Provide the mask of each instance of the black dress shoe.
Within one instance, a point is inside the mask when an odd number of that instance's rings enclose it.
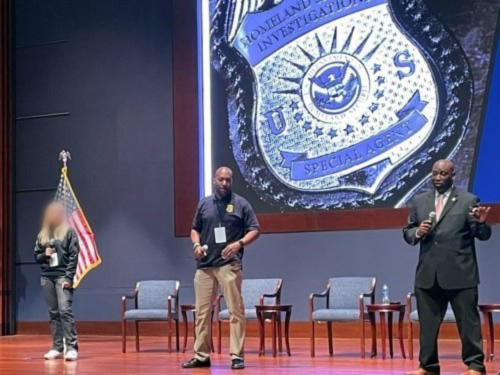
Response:
[[[210,359],[208,359],[204,361],[202,361],[196,358],[192,358],[192,359],[188,361],[183,363],[181,367],[184,368],[206,368],[211,367],[211,364]]]
[[[233,359],[232,362],[231,369],[244,369],[245,367],[244,360],[242,359]]]

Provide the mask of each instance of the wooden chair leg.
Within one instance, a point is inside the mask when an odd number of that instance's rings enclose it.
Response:
[[[412,360],[413,358],[413,324],[410,320],[408,323],[408,341],[409,359]]]
[[[222,322],[220,319],[218,322],[218,346],[217,350],[218,354],[221,354],[222,338]]]
[[[122,319],[122,353],[126,353],[126,320],[124,319]]]
[[[361,339],[360,337],[361,343],[360,347],[361,351],[361,358],[365,359],[365,320],[363,316],[361,319],[360,325],[361,331]]]
[[[179,319],[177,319],[179,318],[175,319],[175,323],[176,343],[176,351],[179,352],[180,350],[180,334]]]
[[[193,311],[193,332],[194,344],[196,341],[196,313],[197,312]]]
[[[333,356],[333,339],[332,326],[332,322],[327,322],[328,340],[329,355],[332,356]]]
[[[276,343],[277,339],[276,315],[279,313],[271,313],[271,320],[272,340],[272,353],[273,357],[276,357],[277,353],[277,347]]]
[[[136,320],[135,323],[135,337],[136,351],[138,352],[140,351],[140,347],[139,336],[140,335],[139,330],[139,321]]]
[[[213,335],[214,329],[213,325],[214,309],[212,309],[211,319],[210,326],[210,330],[211,350],[214,354],[215,353],[215,349],[213,341]]]
[[[183,348],[182,352],[185,353],[187,345],[188,335],[188,326],[187,313],[184,309],[182,312],[184,331],[184,337]],[[193,327],[194,329],[194,324],[196,323],[193,323]]]
[[[311,335],[310,339],[311,351],[311,357],[315,357],[315,322],[313,321],[311,321]]]
[[[168,352],[171,353],[172,349],[172,318],[168,319]]]

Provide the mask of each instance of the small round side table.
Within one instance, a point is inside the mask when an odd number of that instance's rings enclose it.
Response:
[[[260,341],[259,356],[266,354],[265,353],[265,317],[271,317],[272,329],[272,354],[275,358],[277,354],[277,347],[276,343],[277,337],[277,324],[280,324],[278,317],[283,311],[285,314],[285,343],[288,356],[291,356],[289,340],[289,328],[292,309],[292,305],[255,305],[259,326]]]
[[[376,313],[378,312],[380,316],[380,327],[382,339],[382,358],[386,359],[386,332],[388,331],[389,346],[391,359],[393,358],[392,323],[393,319],[393,315],[395,312],[399,313],[398,332],[400,345],[403,359],[406,358],[403,339],[403,329],[405,309],[406,305],[398,303],[392,303],[390,304],[375,304],[367,305],[367,309],[369,314],[371,324],[372,336],[372,340],[374,340],[374,346],[376,349]],[[386,314],[387,318],[388,322],[386,322]]]

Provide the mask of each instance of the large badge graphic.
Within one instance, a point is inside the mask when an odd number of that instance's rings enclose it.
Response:
[[[226,2],[227,12],[218,12],[213,25],[214,65],[228,80],[230,93],[228,107],[233,151],[244,176],[265,201],[287,207],[324,209],[399,205],[413,193],[425,179],[431,159],[450,156],[456,151],[466,129],[470,112],[472,89],[469,69],[461,49],[419,0],[307,0],[255,1],[261,5],[251,11],[248,0]]]

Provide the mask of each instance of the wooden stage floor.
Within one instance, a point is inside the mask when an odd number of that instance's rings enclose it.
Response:
[[[79,361],[66,363],[62,360],[44,361],[42,355],[50,345],[50,338],[46,336],[20,335],[0,338],[0,375],[71,375],[75,374],[88,375],[108,375],[211,374],[235,374],[230,368],[228,354],[212,355],[212,369],[185,370],[180,368],[181,362],[190,358],[192,353],[166,353],[166,339],[162,337],[145,337],[141,339],[141,353],[135,353],[133,338],[128,341],[129,353],[121,354],[120,338],[116,336],[80,336],[80,344],[81,356]],[[266,343],[268,351],[265,357],[259,357],[257,351],[257,338],[248,338],[246,345],[246,369],[238,372],[242,374],[274,375],[295,374],[299,375],[322,374],[347,375],[364,374],[376,375],[395,374],[403,374],[407,371],[415,369],[418,364],[417,360],[402,359],[399,350],[395,346],[395,358],[383,360],[379,357],[375,359],[360,359],[358,351],[358,339],[336,339],[334,343],[335,357],[328,357],[326,339],[317,339],[317,355],[314,359],[309,356],[309,339],[291,339],[292,358],[280,353],[275,359],[270,352],[270,342]],[[460,343],[456,340],[440,340],[440,347],[443,375],[460,374],[465,371],[460,359]],[[487,364],[489,374],[497,374],[500,367],[499,360]],[[223,349],[228,347],[225,340]],[[193,345],[191,340],[188,345]]]

